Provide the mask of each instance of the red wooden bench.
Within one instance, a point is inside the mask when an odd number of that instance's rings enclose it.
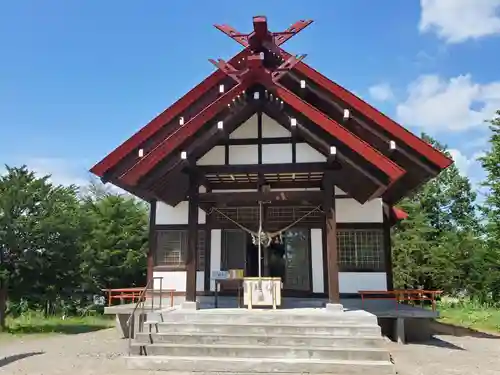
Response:
[[[415,289],[411,290],[403,289],[399,289],[391,291],[386,291],[368,290],[358,291],[361,297],[363,306],[365,300],[394,300],[396,309],[397,309],[399,303],[407,301],[431,301],[432,309],[434,312],[436,309],[436,298],[443,293],[439,290],[429,290]]]

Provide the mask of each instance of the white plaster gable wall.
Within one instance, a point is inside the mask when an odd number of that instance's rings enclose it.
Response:
[[[262,164],[285,164],[293,162],[292,153],[292,144],[290,143],[288,144],[266,144],[262,145]]]
[[[352,198],[344,198],[340,199],[336,199],[336,220],[340,223],[383,223],[383,206],[382,199],[378,198],[369,201],[362,205]]]
[[[225,163],[225,147],[223,146],[215,146],[209,151],[199,159],[198,159],[196,164],[199,165],[224,165]]]
[[[291,137],[290,131],[285,128],[265,114],[262,114],[262,137],[265,138]]]
[[[289,144],[271,144],[262,146],[262,164],[292,163],[292,146],[290,142]],[[231,145],[229,148],[229,164],[235,165],[258,164],[258,145]],[[290,137],[291,133],[285,128],[275,121],[266,115],[262,113],[262,138]],[[258,134],[257,115],[255,114],[248,120],[235,130],[228,136],[232,139],[258,139]],[[310,146],[306,143],[298,143],[296,146],[296,162],[322,162],[326,161],[326,157]],[[213,148],[204,155],[197,161],[197,165],[221,165],[225,164],[225,146],[218,145]]]
[[[211,230],[211,246],[210,259],[210,263],[211,275],[213,271],[219,271],[221,268],[221,258],[222,236],[222,230],[218,229],[214,229],[216,230]],[[210,282],[210,290],[215,292],[215,281],[211,279]]]
[[[258,138],[257,114],[254,114],[253,116],[232,132],[229,136],[230,139],[254,139]]]
[[[298,163],[315,162],[324,162],[327,160],[326,156],[322,154],[307,143],[296,143],[296,160]]]
[[[160,290],[160,284],[162,289],[174,289],[179,292],[186,292],[186,271],[153,271],[153,277],[161,277],[163,280],[157,279],[154,280],[154,290]],[[197,271],[196,280],[196,291],[204,291],[204,271]]]
[[[252,164],[258,164],[258,145],[230,145],[229,148],[229,164],[235,165]]]
[[[188,206],[189,206],[187,201],[183,201],[174,207],[162,202],[158,202],[157,206],[156,215],[156,224],[158,225],[175,224],[188,225]],[[198,224],[205,224],[206,220],[206,214],[203,210],[199,209],[198,212]]]
[[[340,293],[352,294],[356,294],[360,291],[365,290],[387,291],[387,277],[385,272],[339,272],[339,289]]]
[[[323,293],[325,289],[324,288],[323,262],[322,233],[322,229],[317,228],[313,228],[311,231],[311,241],[310,239],[311,247],[311,257],[312,279],[312,289],[313,293]]]

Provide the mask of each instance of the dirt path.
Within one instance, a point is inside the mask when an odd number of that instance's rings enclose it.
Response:
[[[494,338],[481,338],[466,336],[459,337],[453,336],[441,335],[428,342],[420,344],[399,345],[394,343],[389,344],[390,351],[395,361],[398,374],[404,375],[500,375],[500,337]]]
[[[123,356],[127,351],[127,340],[120,340],[114,328],[86,334],[18,339],[0,339],[0,375],[95,375],[144,375],[163,374],[160,372],[127,371]],[[500,375],[500,339],[445,336],[440,336],[425,344],[400,345],[393,343],[387,343],[396,363],[396,369],[400,375]]]

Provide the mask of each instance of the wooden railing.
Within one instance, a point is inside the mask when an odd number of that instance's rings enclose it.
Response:
[[[101,290],[108,295],[108,306],[112,306],[114,300],[118,300],[122,303],[129,301],[129,302],[134,303],[143,302],[147,295],[146,291],[153,295],[154,291],[150,288],[146,287],[133,287],[129,288],[123,288],[105,289]],[[175,289],[162,289],[161,291],[163,295],[164,293],[169,294],[170,300],[170,306],[173,306],[174,302],[174,295]]]
[[[133,303],[138,302],[141,295],[145,287],[134,287],[130,288],[123,288],[103,289],[102,292],[106,293],[108,297],[108,306],[112,305],[114,300],[118,300],[122,303],[129,301]]]
[[[394,300],[396,309],[397,309],[399,303],[402,303],[412,301],[431,301],[432,310],[436,312],[436,301],[438,296],[442,294],[442,291],[438,290],[420,290],[422,289],[404,290],[400,289],[398,290],[388,291],[384,291],[368,290],[358,291],[361,297],[363,306],[365,300]]]

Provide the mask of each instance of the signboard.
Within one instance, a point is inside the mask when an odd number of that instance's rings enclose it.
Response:
[[[214,280],[227,280],[238,279],[242,279],[244,275],[244,270],[242,269],[231,269],[227,271],[214,270],[211,274],[211,278]]]
[[[215,280],[228,280],[230,275],[228,271],[213,270],[211,274],[211,278]]]

